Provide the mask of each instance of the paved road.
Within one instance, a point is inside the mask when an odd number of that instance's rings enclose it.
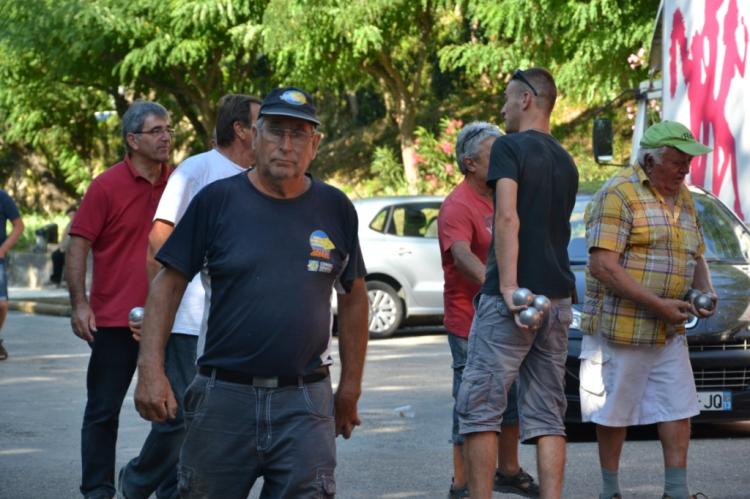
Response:
[[[423,330],[370,344],[361,414],[364,424],[349,441],[339,440],[338,498],[444,498],[450,479],[449,421],[451,409],[449,355],[444,336],[437,331]],[[4,335],[11,357],[0,364],[0,499],[47,499],[76,498],[80,470],[79,431],[85,395],[85,371],[89,348],[69,332],[67,319],[10,313]],[[750,482],[746,462],[750,440],[750,424],[698,427],[691,448],[691,482],[713,499],[750,497]],[[662,482],[660,449],[651,430],[640,431],[626,444],[621,475],[625,498],[660,498]],[[584,427],[573,430],[568,448],[565,498],[595,498],[599,480],[595,443],[590,428]],[[132,392],[123,409],[118,450],[118,466],[136,454],[149,428],[133,409]],[[523,467],[534,470],[534,447],[521,446],[521,458]],[[401,417],[393,408],[410,404],[414,417]],[[250,497],[257,497],[257,487]]]

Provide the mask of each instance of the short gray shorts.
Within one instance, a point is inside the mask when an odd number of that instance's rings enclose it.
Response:
[[[456,403],[461,434],[494,431],[501,431],[502,416],[507,404],[507,392],[512,383],[518,378],[518,405],[521,441],[528,442],[545,435],[565,435],[564,416],[567,406],[564,390],[565,363],[567,355],[567,332],[572,319],[571,299],[552,300],[552,307],[542,327],[533,333],[524,333],[517,328],[512,315],[500,296],[481,294],[478,301],[469,339],[468,358]]]

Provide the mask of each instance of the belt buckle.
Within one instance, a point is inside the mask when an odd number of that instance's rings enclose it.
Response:
[[[279,381],[278,377],[264,377],[254,376],[253,379],[252,384],[254,387],[265,388],[279,388]]]

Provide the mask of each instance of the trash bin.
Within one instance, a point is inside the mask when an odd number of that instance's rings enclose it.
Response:
[[[47,252],[47,244],[56,244],[58,241],[58,227],[56,223],[51,223],[40,228],[35,231],[36,240],[35,243],[34,251],[39,252]]]

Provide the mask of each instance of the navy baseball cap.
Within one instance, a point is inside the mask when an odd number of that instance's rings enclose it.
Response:
[[[316,109],[313,103],[312,97],[301,89],[294,87],[275,88],[266,96],[261,105],[259,116],[283,116],[301,119],[315,124],[320,126],[320,122],[316,116]]]

